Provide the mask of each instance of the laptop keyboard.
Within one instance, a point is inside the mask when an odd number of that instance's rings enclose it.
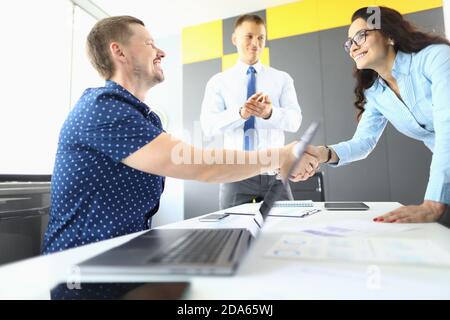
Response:
[[[199,263],[211,263],[215,262],[227,243],[233,232],[242,232],[242,230],[223,229],[205,230],[200,229],[190,231],[184,236],[178,239],[172,244],[149,259],[149,263],[169,263],[182,264],[186,263],[190,264]]]

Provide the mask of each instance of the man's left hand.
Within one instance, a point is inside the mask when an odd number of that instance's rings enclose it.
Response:
[[[415,205],[403,206],[388,213],[384,215],[378,217],[373,220],[377,222],[398,223],[416,223],[433,222],[438,220],[446,210],[447,205],[442,203],[429,200],[425,200],[421,205]]]

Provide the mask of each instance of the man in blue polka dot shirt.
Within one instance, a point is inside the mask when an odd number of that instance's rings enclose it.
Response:
[[[46,254],[143,230],[150,228],[151,216],[156,213],[164,186],[164,176],[218,183],[243,180],[263,172],[281,168],[281,174],[285,174],[294,158],[293,151],[294,143],[282,148],[251,152],[228,150],[202,150],[182,142],[164,131],[159,118],[143,101],[150,88],[164,80],[161,61],[165,54],[156,44],[141,20],[128,16],[119,16],[102,19],[92,29],[87,40],[87,51],[92,64],[106,82],[104,87],[87,89],[73,108],[61,129],[52,179],[51,197],[52,201],[49,224],[45,235],[43,253]],[[317,167],[317,159],[312,155],[306,153],[291,180],[297,181],[309,178]],[[200,162],[192,160],[198,155],[203,159],[214,157],[215,165],[209,161]]]

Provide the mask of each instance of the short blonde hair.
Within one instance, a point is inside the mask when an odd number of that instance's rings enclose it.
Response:
[[[126,45],[133,34],[132,30],[129,27],[130,24],[137,24],[145,26],[143,22],[140,20],[131,16],[117,16],[113,17],[109,17],[101,20],[96,23],[88,35],[86,47],[88,56],[90,61],[93,66],[104,79],[109,80],[113,75],[115,71],[114,65],[110,53],[109,48],[110,42],[118,42]]]

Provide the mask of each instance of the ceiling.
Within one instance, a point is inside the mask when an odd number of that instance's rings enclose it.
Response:
[[[143,20],[146,25],[155,38],[162,38],[181,33],[182,28],[189,26],[220,19],[231,17],[250,12],[257,11],[287,3],[294,2],[294,0],[166,0],[162,1],[140,0],[128,0],[124,1],[112,0],[90,0],[110,15],[131,15]]]

